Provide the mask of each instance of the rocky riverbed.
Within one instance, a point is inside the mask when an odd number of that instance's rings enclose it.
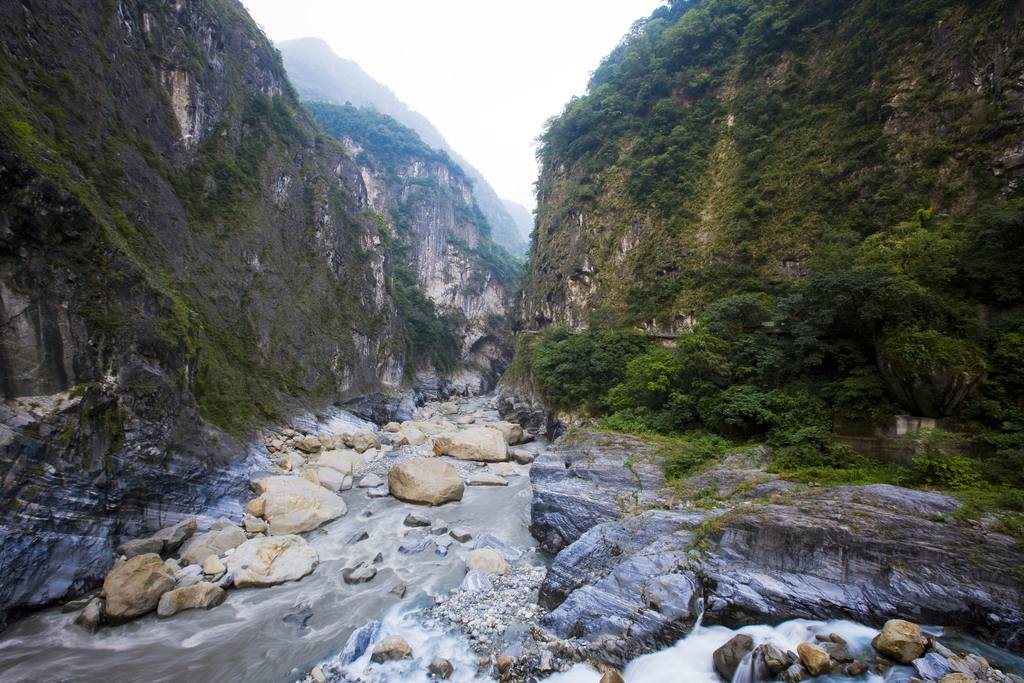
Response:
[[[615,676],[643,670],[648,659],[699,646],[701,663],[685,670],[731,679],[715,652],[738,637],[728,649],[737,670],[750,670],[753,680],[801,681],[825,670],[824,650],[830,676],[892,678],[911,665],[864,643],[844,649],[830,634],[852,617],[873,633],[894,616],[927,625],[920,657],[947,656],[936,626],[956,626],[1016,650],[1022,623],[1018,545],[992,528],[956,521],[957,500],[942,495],[887,487],[799,487],[765,471],[772,454],[757,448],[734,456],[672,487],[666,487],[658,451],[635,437],[573,430],[554,445],[500,418],[493,399],[479,397],[426,405],[410,420],[377,429],[365,422],[342,428],[305,420],[263,437],[264,459],[249,468],[252,492],[239,516],[200,525],[189,518],[148,537],[124,540],[104,585],[75,602],[22,621],[0,637],[0,668],[11,682],[46,679],[59,667],[62,680],[134,680],[129,661],[147,654],[149,681],[204,680],[408,681],[435,678],[525,681],[544,678],[615,683]],[[944,683],[1019,683],[1001,661],[995,670],[963,648],[947,673],[975,676]]]

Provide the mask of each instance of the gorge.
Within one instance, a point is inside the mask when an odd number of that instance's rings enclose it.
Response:
[[[522,216],[421,116],[318,38],[273,43],[237,1],[0,2],[0,389],[0,681],[177,680],[602,680],[839,680],[1021,683],[1024,672],[1024,374],[1024,208],[1019,180],[1024,170],[1024,3],[710,0],[670,2],[634,25],[538,138],[537,206],[525,264]],[[892,649],[896,630],[915,656]]]

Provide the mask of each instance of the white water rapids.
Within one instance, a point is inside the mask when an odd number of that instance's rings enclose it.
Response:
[[[486,531],[523,550],[537,546],[528,529],[532,491],[527,475],[511,477],[508,487],[467,487],[463,500],[436,508],[408,505],[393,498],[371,499],[362,488],[341,493],[348,507],[347,515],[307,535],[321,560],[314,573],[300,581],[265,589],[229,590],[226,603],[212,610],[183,612],[162,621],[153,613],[118,628],[104,628],[94,635],[73,624],[76,614],[61,614],[59,608],[44,610],[17,622],[0,635],[0,683],[55,681],[119,683],[279,682],[301,680],[315,666],[338,656],[352,631],[375,619],[383,622],[374,642],[399,634],[409,643],[414,659],[370,665],[370,650],[344,669],[349,678],[374,683],[419,683],[431,680],[426,668],[435,657],[449,658],[455,669],[452,681],[491,680],[477,677],[477,657],[465,636],[447,631],[440,623],[419,619],[418,610],[459,585],[464,575],[464,561],[473,544],[453,544],[443,559],[430,549],[410,556],[397,551],[409,529],[402,521],[412,511],[467,529],[475,537]],[[635,659],[624,671],[626,683],[720,683],[713,669],[712,653],[737,633],[722,627],[699,627],[671,648]],[[759,643],[772,642],[785,651],[814,638],[814,633],[837,633],[848,641],[852,655],[870,651],[870,640],[878,631],[852,623],[792,621],[776,627],[753,626],[740,629]],[[378,552],[384,557],[374,580],[350,586],[342,580],[342,569],[371,561]],[[583,663],[547,679],[552,683],[597,683],[601,675]],[[1003,665],[1024,671],[1024,661],[1001,652]],[[461,407],[467,412],[482,409],[482,396]],[[522,560],[538,566],[545,558],[529,551]],[[404,599],[389,592],[400,583],[408,586]],[[913,670],[899,667],[886,678],[905,677]],[[858,679],[867,683],[882,683],[882,677],[869,675]],[[370,538],[350,545],[350,539],[365,531]],[[537,442],[530,449],[540,451],[546,444]]]

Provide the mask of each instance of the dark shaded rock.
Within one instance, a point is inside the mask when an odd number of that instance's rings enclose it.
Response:
[[[409,513],[403,522],[405,526],[414,527],[427,527],[431,526],[431,520],[425,516],[413,513]]]
[[[429,666],[428,669],[431,674],[439,679],[446,680],[451,676],[454,671],[454,668],[450,662],[446,659],[438,657],[433,660]]]
[[[293,624],[297,626],[300,630],[306,628],[308,620],[313,616],[313,609],[306,607],[297,612],[289,614],[281,619],[286,623]]]
[[[951,416],[956,409],[988,376],[983,364],[976,362],[971,370],[925,370],[906,368],[888,356],[883,348],[879,347],[877,357],[879,373],[889,394],[906,410],[913,415],[940,418]]]
[[[848,619],[875,624],[900,615],[938,624],[955,624],[1012,649],[1022,649],[1012,638],[1024,624],[1019,576],[1014,572],[1020,547],[1010,538],[931,520],[936,513],[958,503],[945,496],[891,487],[873,486],[817,490],[791,494],[789,504],[741,505],[711,523],[707,551],[685,552],[694,532],[709,516],[675,511],[653,511],[596,526],[558,554],[541,588],[538,602],[551,611],[540,619],[543,626],[562,638],[580,637],[592,640],[605,633],[622,639],[621,654],[599,647],[593,655],[613,666],[676,641],[693,627],[692,599],[704,599],[704,624],[737,628],[748,624],[775,623],[795,618]],[[840,664],[854,661],[844,645],[824,635],[822,648]],[[808,675],[794,668],[775,654],[770,665],[786,676]]]
[[[400,598],[404,598],[407,588],[405,584],[399,584],[390,589],[389,593],[393,594]]]
[[[772,674],[777,675],[781,673],[791,665],[793,661],[788,655],[770,643],[766,643],[758,646],[757,650]]]
[[[353,568],[347,568],[342,571],[342,576],[345,583],[353,585],[368,582],[376,576],[377,572],[376,567],[363,563]]]
[[[693,565],[710,579],[705,623],[734,627],[754,623],[773,623],[795,617],[826,620],[840,617],[875,624],[894,617],[906,617],[930,623],[968,626],[981,637],[1019,651],[1024,645],[1011,640],[1024,623],[1020,578],[1012,574],[1020,550],[1011,538],[932,521],[934,512],[960,503],[945,496],[885,486],[831,488],[792,495],[792,505],[774,504],[737,509],[725,517],[719,531],[707,539],[712,550]]]
[[[365,531],[361,531],[353,535],[352,538],[345,544],[350,546],[356,544],[369,538],[369,534]]]
[[[869,667],[864,661],[857,660],[847,666],[845,670],[847,674],[852,677],[857,677],[861,676],[867,672]]]
[[[471,534],[467,531],[462,529],[453,529],[449,531],[449,536],[455,540],[461,543],[466,543],[473,538]]]
[[[558,418],[554,410],[548,409],[538,396],[527,390],[523,390],[512,382],[508,382],[499,386],[496,398],[498,410],[502,420],[519,424],[525,430],[545,437],[552,441],[559,437],[565,430],[566,426],[564,422]]]
[[[84,628],[93,634],[99,629],[103,622],[105,615],[103,601],[98,598],[92,598],[75,620],[75,624]]]
[[[384,639],[374,647],[371,657],[371,662],[382,663],[395,660],[408,659],[412,657],[411,651],[407,642],[404,638],[396,636]]]
[[[739,633],[722,646],[714,651],[713,658],[716,671],[727,681],[732,681],[739,664],[754,648],[752,637]]]
[[[530,475],[533,491],[530,531],[547,552],[556,552],[578,539],[584,532],[600,523],[619,519],[628,507],[637,505],[645,507],[656,503],[658,490],[665,485],[663,463],[648,443],[632,437],[609,433],[573,432],[571,442],[568,436],[564,437],[550,450],[540,455],[531,466]]]

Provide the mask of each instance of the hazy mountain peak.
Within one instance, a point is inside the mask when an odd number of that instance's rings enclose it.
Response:
[[[446,151],[465,171],[473,183],[476,199],[492,227],[494,239],[517,255],[526,254],[528,236],[533,225],[524,231],[521,220],[515,219],[482,174],[451,147],[439,130],[423,115],[411,109],[389,88],[369,76],[355,61],[338,57],[324,39],[309,37],[278,43],[288,75],[303,100],[329,102],[339,104],[350,103],[357,106],[372,104],[379,112],[387,114],[416,131],[424,142],[432,147]]]

